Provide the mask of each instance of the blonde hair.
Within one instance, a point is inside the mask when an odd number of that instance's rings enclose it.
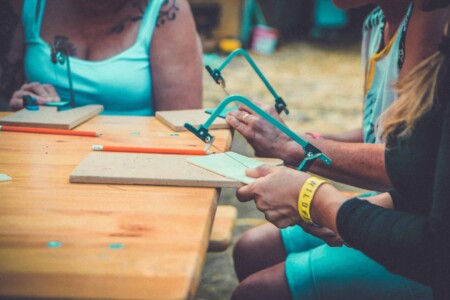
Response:
[[[439,87],[439,82],[440,76],[446,57],[441,51],[437,51],[418,65],[408,74],[397,83],[396,87],[399,97],[380,117],[381,124],[383,128],[381,136],[385,142],[388,137],[393,135],[400,136],[405,136],[410,135],[418,119],[423,115],[430,110],[437,96],[437,91]],[[449,27],[449,23],[447,23],[445,34],[447,36]]]

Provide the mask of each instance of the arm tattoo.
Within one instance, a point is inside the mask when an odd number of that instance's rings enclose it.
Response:
[[[130,2],[133,7],[134,8],[138,11],[138,15],[133,15],[129,14],[106,32],[108,35],[113,34],[118,34],[122,33],[127,23],[132,23],[136,22],[141,21],[145,12],[146,8],[148,4],[148,0],[138,0]]]
[[[177,12],[179,12],[179,8],[176,4],[176,0],[165,0],[162,5],[158,17],[156,25],[157,27],[158,28],[162,26],[168,21],[172,21],[176,19]]]
[[[20,18],[15,13],[6,0],[0,0],[0,41],[2,41],[0,44],[0,110],[7,110],[9,101],[15,90],[19,89],[24,80],[23,69],[23,58],[12,58],[15,56],[10,56],[11,52],[11,45],[16,28],[19,26]]]

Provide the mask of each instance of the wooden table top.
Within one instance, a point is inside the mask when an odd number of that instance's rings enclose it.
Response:
[[[127,144],[161,147],[184,147],[195,144],[202,149],[205,144],[189,132],[174,133],[154,118],[98,116],[79,126],[76,130],[96,130],[104,134],[97,138],[58,135],[0,132],[0,173],[12,176],[12,181],[0,183],[0,296],[60,298],[159,299],[188,299],[193,297],[199,281],[218,197],[218,190],[210,188],[195,188],[92,184],[69,184],[69,176],[78,163],[91,151],[90,147],[95,144],[114,145]],[[215,145],[224,150],[230,146],[231,136],[228,130],[217,130],[213,132],[216,137]]]

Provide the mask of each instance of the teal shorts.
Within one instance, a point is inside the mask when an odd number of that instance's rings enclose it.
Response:
[[[360,251],[346,247],[330,247],[321,240],[306,233],[297,225],[281,230],[282,239],[288,255],[286,261],[286,276],[293,299],[310,300],[391,300],[424,300],[433,299],[431,289],[423,285],[391,273],[382,266],[366,256]]]

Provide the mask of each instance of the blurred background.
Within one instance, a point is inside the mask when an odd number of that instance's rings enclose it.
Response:
[[[217,68],[230,52],[239,47],[246,48],[258,66],[276,91],[285,101],[290,111],[289,115],[283,114],[283,118],[292,130],[299,133],[310,132],[337,133],[357,128],[362,121],[363,95],[363,69],[360,57],[361,30],[365,17],[374,8],[369,6],[349,11],[336,9],[330,0],[190,0],[204,50],[204,64]],[[237,283],[233,268],[232,255],[233,244],[223,253],[208,253],[196,299],[229,299],[231,294]],[[244,58],[237,57],[221,72],[226,81],[227,91],[232,94],[240,94],[252,100],[259,100],[269,104],[274,103],[274,99]],[[237,208],[238,214],[233,235],[233,243],[245,230],[265,222],[263,215],[256,209],[253,203],[240,203],[235,199],[235,190],[223,189],[218,205],[232,205]],[[226,97],[225,93],[204,70],[204,107],[215,107]],[[251,150],[242,143],[242,139],[237,137],[234,147],[240,152],[250,154]],[[357,191],[351,187],[338,185],[341,190]]]
[[[330,0],[190,0],[194,16],[204,49],[204,63],[214,68],[219,66],[229,53],[239,47],[246,48],[256,63],[280,96],[286,101],[292,113],[284,119],[292,126],[300,125],[303,131],[341,132],[359,126],[362,103],[363,70],[360,61],[361,28],[365,17],[371,10],[371,6],[351,11],[345,11],[335,8]],[[243,57],[237,57],[223,70],[228,92],[241,94],[253,100],[260,100],[274,103],[271,95]],[[205,70],[204,77],[204,107],[215,107],[226,95]]]

